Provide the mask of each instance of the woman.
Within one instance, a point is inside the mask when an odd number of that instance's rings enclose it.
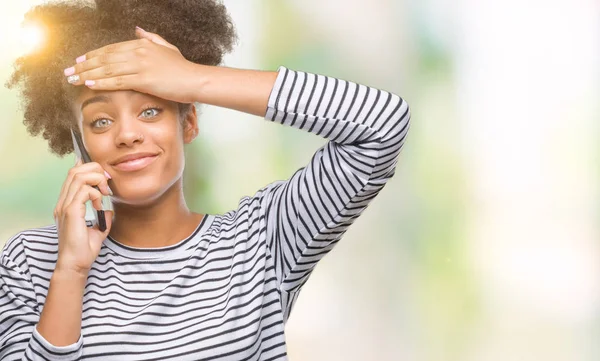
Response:
[[[318,261],[328,252],[394,174],[397,159],[408,130],[410,114],[406,103],[395,94],[342,80],[280,67],[277,72],[232,69],[218,66],[236,38],[225,8],[215,1],[96,1],[96,7],[78,3],[54,3],[33,8],[25,19],[43,23],[50,33],[47,48],[20,59],[10,85],[21,87],[25,106],[25,121],[33,135],[42,130],[53,152],[59,155],[71,153],[70,128],[78,128],[93,162],[84,164],[79,159],[66,177],[54,213],[56,225],[23,231],[9,239],[0,255],[0,360],[165,360],[287,360],[284,327],[300,290]],[[192,142],[199,132],[195,102],[239,110],[325,137],[330,141],[316,152],[309,163],[286,181],[275,181],[240,201],[236,210],[216,215],[193,213],[186,205],[182,190],[185,144]],[[89,200],[100,210],[102,196],[111,196],[114,211],[105,211],[107,228],[104,232],[85,224],[85,203]]]

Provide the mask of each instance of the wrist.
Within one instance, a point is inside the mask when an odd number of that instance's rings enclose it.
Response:
[[[278,72],[251,70],[241,69],[219,66],[211,66],[195,64],[192,89],[194,96],[194,101],[201,103],[235,110],[263,117],[266,111],[268,100],[278,75]]]
[[[85,270],[80,268],[74,267],[70,267],[63,265],[57,264],[53,273],[52,279],[58,280],[75,281],[83,282],[87,281],[89,270]]]
[[[213,73],[216,66],[204,65],[190,62],[190,75],[191,76],[187,77],[188,82],[186,88],[191,90],[190,99],[189,103],[197,102],[204,104],[209,104],[206,95],[206,87],[210,82],[210,78]]]

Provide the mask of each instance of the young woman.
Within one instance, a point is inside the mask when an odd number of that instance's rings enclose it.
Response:
[[[276,72],[233,69],[220,66],[223,54],[231,49],[236,36],[224,6],[211,0],[165,1],[96,1],[96,6],[77,2],[52,3],[33,8],[25,19],[43,24],[49,33],[46,48],[18,60],[10,85],[21,89],[25,107],[25,123],[33,135],[43,131],[52,151],[61,156],[73,151],[70,128],[79,130],[93,162],[82,164],[80,159],[67,174],[54,213],[56,225],[26,230],[9,239],[0,255],[0,360],[287,360],[284,326],[301,289],[317,262],[331,249],[392,176],[409,126],[410,113],[406,102],[394,94],[343,80],[280,67]],[[199,132],[195,102],[235,109],[327,138],[329,142],[315,153],[310,162],[287,180],[270,183],[250,197],[242,197],[237,208],[224,214],[201,214],[188,209],[183,193],[184,145],[192,142]],[[110,196],[115,211],[105,211],[107,230],[85,223],[85,203],[91,200],[96,209],[101,209],[101,196]]]

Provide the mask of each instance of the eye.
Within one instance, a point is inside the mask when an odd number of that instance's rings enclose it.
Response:
[[[97,128],[103,128],[109,125],[108,122],[113,122],[110,120],[105,118],[101,118],[92,122],[92,127]]]
[[[148,108],[144,110],[143,110],[141,114],[142,117],[147,118],[151,118],[156,116],[160,113],[161,109],[157,108]]]

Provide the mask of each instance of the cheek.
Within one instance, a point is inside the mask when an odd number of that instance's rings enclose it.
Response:
[[[182,142],[180,139],[181,135],[179,130],[174,126],[170,124],[157,124],[153,126],[148,128],[146,132],[149,137],[150,142],[155,143],[152,145],[157,146],[166,152],[177,152],[180,147],[181,149]],[[151,144],[146,146],[152,146]]]
[[[177,174],[182,172],[184,165],[184,147],[181,132],[176,128],[168,127],[170,128],[163,127],[152,130],[151,140],[157,148],[161,151],[164,158],[164,171],[171,176],[175,176]]]
[[[111,137],[107,136],[96,135],[93,140],[87,141],[86,148],[92,160],[101,164],[101,165],[106,164],[111,161],[114,154],[114,143]]]

